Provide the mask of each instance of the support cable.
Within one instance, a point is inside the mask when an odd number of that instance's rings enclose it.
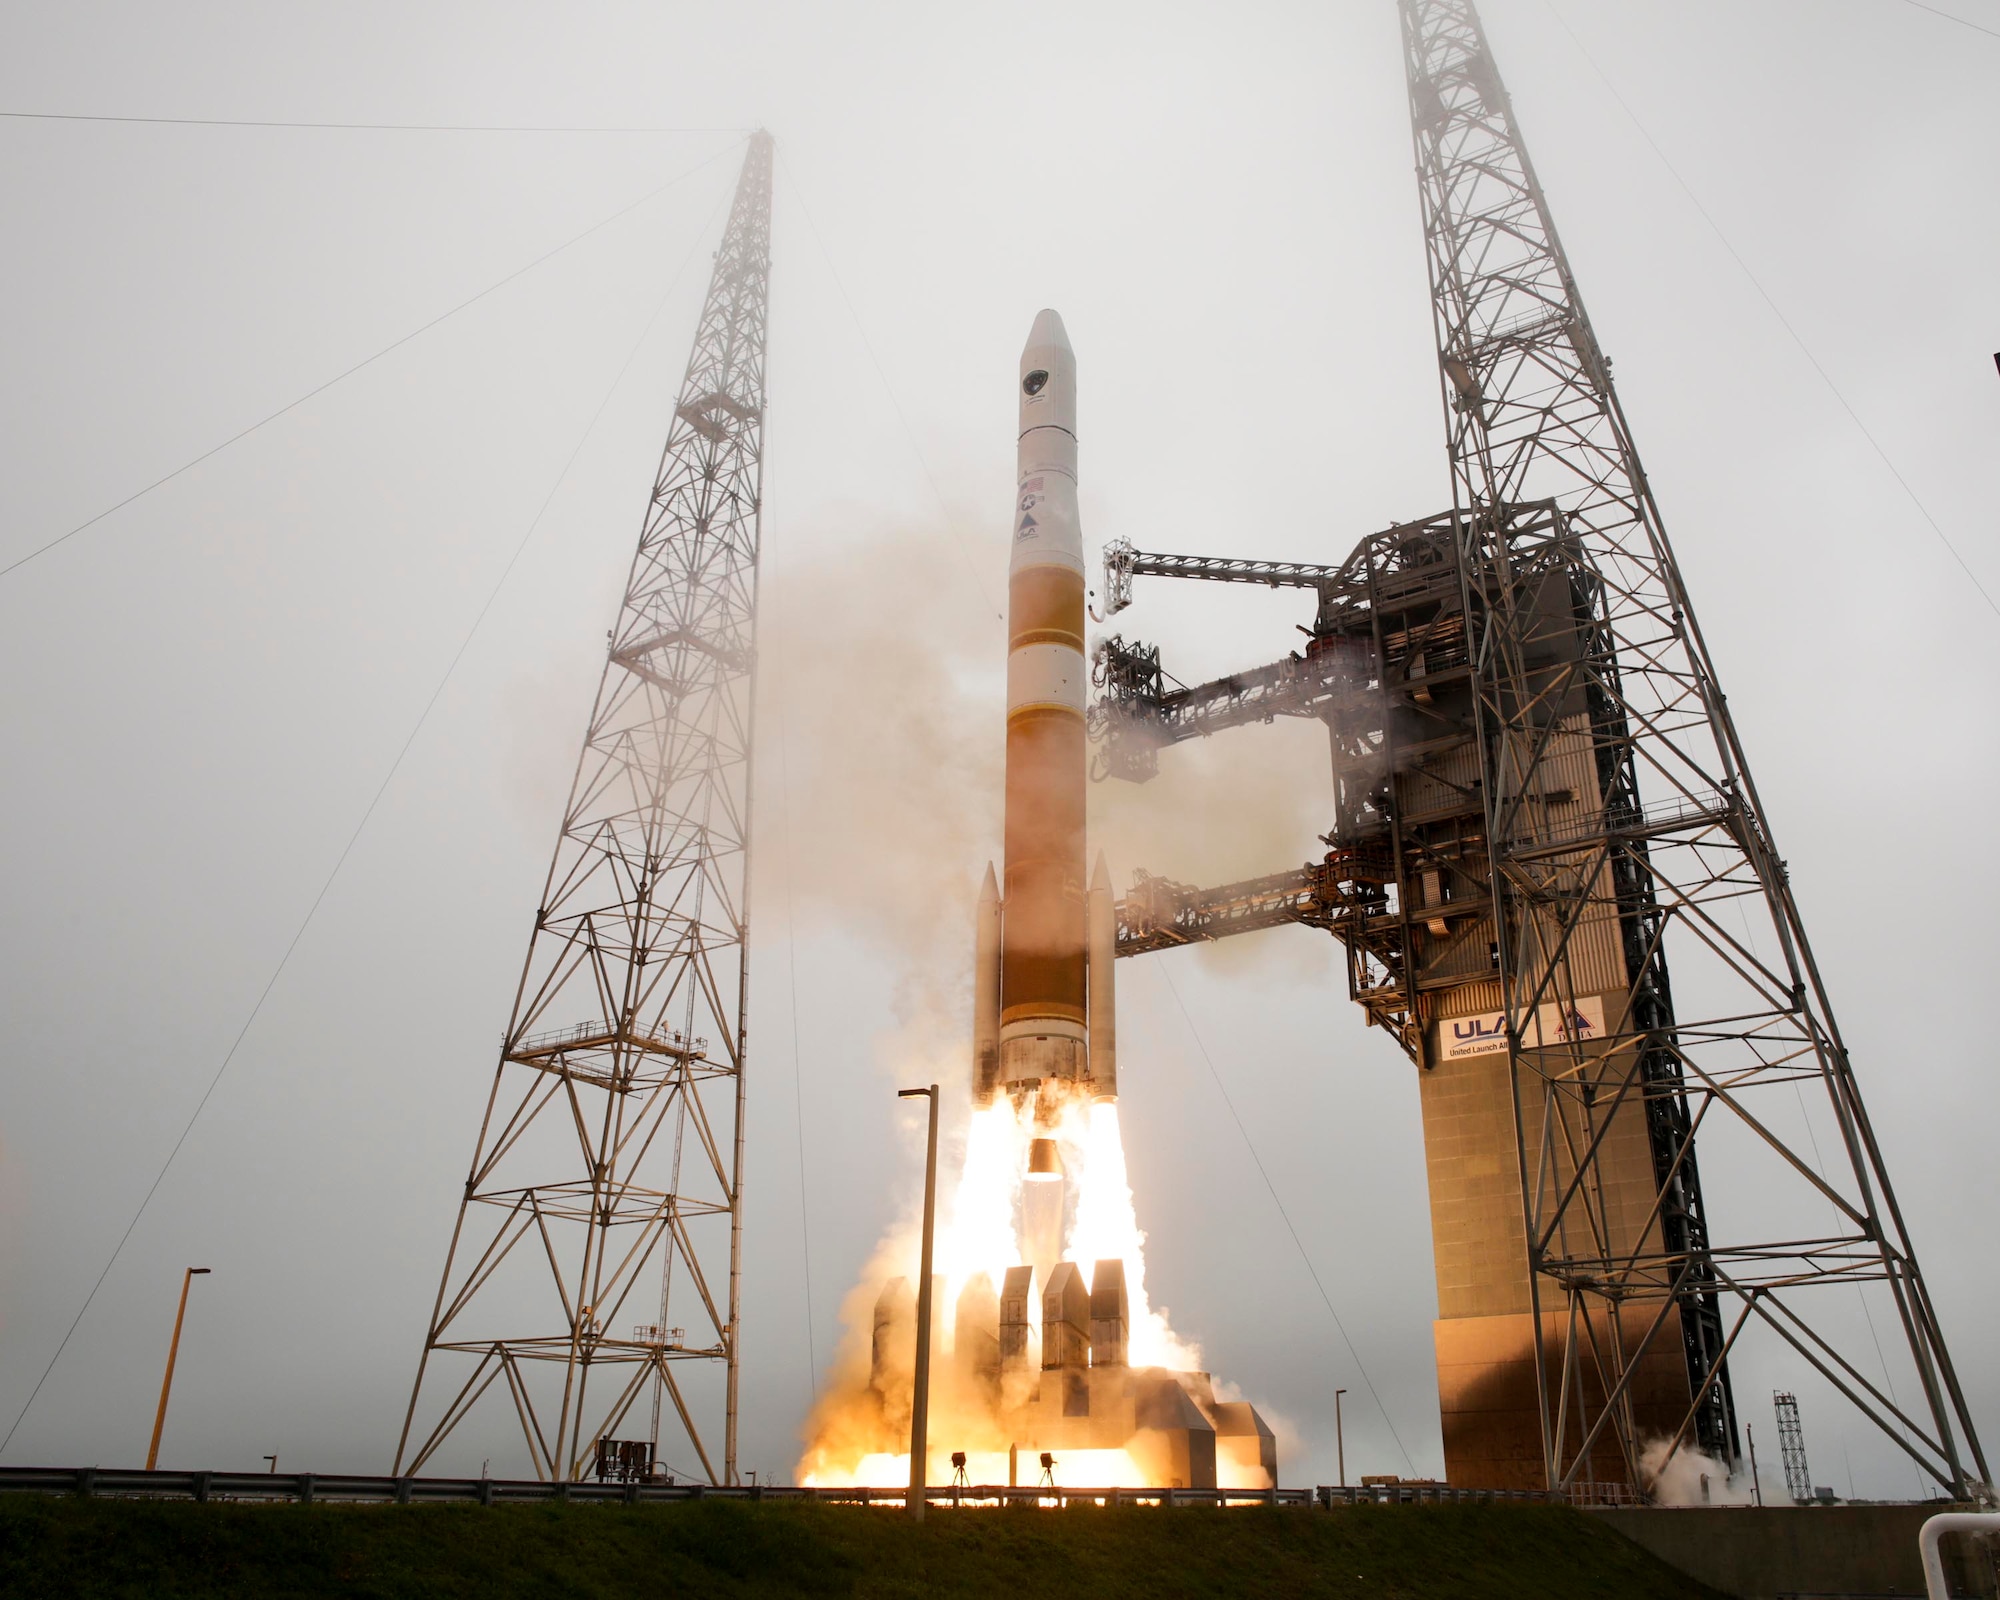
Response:
[[[747,136],[751,129],[732,127],[678,127],[656,126],[394,123],[116,115],[0,110],[0,119],[165,126],[225,127],[294,130],[530,134],[657,135],[682,135],[727,133]]]
[[[1873,1343],[1884,1384],[1892,1404],[1900,1411],[1900,1398],[1868,1302],[1865,1284],[1855,1283],[1853,1289]],[[1794,1081],[1794,1093],[1813,1154],[1813,1164],[1823,1186],[1831,1188],[1827,1176],[1827,1168],[1801,1086]],[[1920,1438],[1899,1420],[1891,1434],[1900,1442]],[[1919,1498],[1923,1497],[1925,1486],[1921,1469],[1916,1469]]]
[[[2000,606],[1891,457],[1721,227],[1638,117],[1552,0],[1545,0],[1547,7],[1615,101],[1781,325],[1924,520],[1994,614],[2000,618]]]
[[[373,364],[639,208],[709,166],[733,148],[727,147],[603,218],[495,282],[213,446],[64,533],[35,548],[0,569],[3,578],[163,486]]]
[[[818,1393],[805,1144],[803,1133],[803,1102],[797,1001],[795,925],[793,903],[793,868],[786,699],[790,679],[782,655],[782,629],[773,634],[773,654],[780,682],[775,708],[778,722],[781,836],[783,854],[795,1120],[810,1394],[816,1402]]]
[[[682,261],[545,498],[495,581],[310,905],[94,1283],[24,1405],[0,1442],[0,1453],[4,1453],[94,1300],[202,1115],[429,718],[590,438],[707,236],[705,225],[687,257]]]
[[[1311,1278],[1408,1468],[1415,1473],[1414,1463],[1395,1428],[1380,1395],[1338,1313],[1262,1161],[1165,964],[1156,965],[1161,974],[1202,1059]]]
[[[1972,30],[1985,34],[1991,37],[2000,38],[2000,30],[1996,30],[1925,3],[1921,0],[1904,0],[1908,5]]]
[[[791,1031],[796,1154],[799,1198],[806,1335],[809,1369],[809,1404],[817,1401],[818,1389],[806,1153],[803,1126],[803,1098],[796,961],[787,698],[791,678],[784,654],[784,629],[776,628],[771,631],[771,654],[778,684],[774,704],[778,727],[781,846],[784,872],[789,1012]],[[770,377],[766,361],[766,389]]]
[[[1878,1365],[1891,1402],[1900,1411],[1901,1402],[1868,1302],[1864,1284],[1856,1283],[1853,1287],[1857,1302],[1862,1310],[1878,1360]],[[1806,1131],[1813,1157],[1812,1166],[1823,1188],[1831,1194],[1833,1186],[1801,1085],[1795,1081],[1792,1085],[1802,1125]],[[1747,947],[1760,963],[1764,960],[1755,933],[1743,904],[1739,900],[1736,909]],[[1893,1433],[1900,1440],[1912,1438],[1911,1430],[1899,1423]],[[1920,1498],[1925,1485],[1919,1471],[1918,1484]],[[1828,1202],[1838,1223],[1838,1209]]]
[[[859,338],[938,503],[947,525],[958,530],[943,492],[870,339],[862,319],[805,200],[804,194],[781,150],[777,159],[854,324]],[[974,560],[963,530],[959,530],[957,543],[968,574],[983,601],[1003,623],[1006,615],[1000,611]]]

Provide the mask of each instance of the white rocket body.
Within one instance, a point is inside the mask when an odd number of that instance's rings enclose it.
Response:
[[[1115,1031],[1112,1025],[1115,916],[1103,863],[1090,883],[1085,881],[1085,742],[1084,565],[1077,501],[1076,365],[1060,316],[1044,309],[1036,319],[1020,361],[1017,478],[1010,560],[1006,788],[1006,858],[999,885],[990,876],[980,902],[975,1017],[975,1091],[982,1102],[1000,1089],[1024,1095],[1054,1081],[1088,1085],[1104,1096],[1115,1095]]]

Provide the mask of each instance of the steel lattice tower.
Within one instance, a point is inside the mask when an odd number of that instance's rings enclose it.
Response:
[[[1813,1488],[1804,1445],[1797,1401],[1794,1395],[1785,1391],[1775,1391],[1773,1395],[1787,1493],[1796,1503],[1805,1504],[1813,1499]]]
[[[1781,1341],[1956,1495],[1987,1469],[1763,810],[1610,378],[1471,0],[1399,0],[1454,506],[1370,536],[1331,566],[1106,550],[1107,610],[1122,610],[1137,574],[1312,588],[1319,606],[1304,653],[1191,688],[1168,681],[1156,648],[1112,636],[1097,647],[1099,774],[1143,782],[1168,744],[1289,714],[1324,721],[1332,743],[1335,815],[1324,860],[1250,882],[1200,889],[1142,875],[1119,909],[1121,955],[1294,922],[1327,929],[1347,947],[1349,994],[1418,1066],[1440,1302],[1436,1337],[1447,1468],[1458,1483],[1624,1494],[1647,1483],[1646,1446],[1661,1437],[1734,1463],[1739,1447],[1726,1358],[1750,1325]],[[1886,1289],[1919,1393],[1908,1407],[1856,1328],[1864,1286]],[[1722,1138],[1730,1215],[1712,1214],[1695,1156],[1697,1133],[1712,1158]],[[1823,1162],[1803,1114],[1834,1130]]]
[[[711,1482],[736,1481],[753,676],[759,546],[773,141],[761,131],[750,140],[607,658],[486,1108],[397,1452],[396,1471],[417,1473],[497,1382],[502,1382],[539,1479],[576,1478],[651,1387],[655,1437],[663,1394]]]
[[[1633,1462],[1641,1444],[1634,1408],[1647,1353],[1678,1341],[1692,1393],[1676,1434],[1729,1461],[1738,1453],[1724,1357],[1751,1319],[1777,1333],[1953,1491],[1967,1492],[1967,1444],[1983,1481],[1987,1471],[1762,807],[1610,378],[1471,0],[1400,0],[1484,778],[1488,870],[1512,1075],[1548,1484],[1575,1482],[1606,1429]],[[1818,1236],[1764,1238],[1747,1215],[1719,1231],[1705,1210],[1694,1151],[1697,1128],[1733,1120],[1779,1158],[1772,1175],[1819,1190]],[[1893,1404],[1823,1329],[1826,1285],[1886,1284],[1924,1395],[1914,1417]],[[1622,1003],[1603,1027],[1628,1047],[1602,1054],[1543,1034],[1545,1007],[1569,1016],[1580,998],[1583,930],[1614,919],[1625,963]],[[1641,1113],[1653,1163],[1650,1204],[1623,1218],[1606,1175],[1622,1109]],[[1807,1093],[1838,1132],[1838,1153],[1823,1169],[1779,1134],[1774,1093]],[[1595,793],[1583,818],[1562,818],[1545,797],[1573,782],[1585,754]],[[1693,976],[1676,995],[1668,980],[1668,950]]]

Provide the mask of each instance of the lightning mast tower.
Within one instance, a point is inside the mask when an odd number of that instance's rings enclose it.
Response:
[[[520,1428],[537,1478],[559,1481],[580,1477],[648,1389],[665,1397],[710,1482],[736,1482],[752,701],[760,521],[773,141],[762,131],[751,138],[656,478],[500,1054],[397,1451],[395,1471],[417,1473],[498,1384]]]
[[[1452,484],[1453,506],[1365,538],[1341,564],[1320,565],[1106,551],[1107,611],[1126,605],[1137,574],[1314,589],[1319,605],[1304,653],[1208,684],[1170,687],[1157,650],[1115,637],[1099,644],[1092,718],[1102,775],[1144,780],[1166,745],[1280,715],[1325,722],[1333,745],[1335,821],[1324,859],[1294,872],[1206,890],[1142,876],[1119,909],[1121,955],[1296,921],[1331,931],[1347,947],[1350,995],[1419,1068],[1440,1314],[1434,1327],[1447,1472],[1466,1485],[1544,1487],[1584,1495],[1644,1490],[1656,1440],[1727,1461],[1739,1454],[1728,1358],[1752,1327],[1788,1347],[1957,1496],[1989,1474],[1771,833],[1603,356],[1471,0],[1398,0]],[[1887,1300],[1916,1395],[1897,1387],[1864,1329],[1864,1288]],[[1719,1168],[1727,1210],[1710,1209]]]
[[[1811,1478],[1804,1445],[1796,1396],[1786,1391],[1774,1391],[1773,1401],[1777,1422],[1787,1494],[1798,1504],[1809,1504],[1813,1498]]]

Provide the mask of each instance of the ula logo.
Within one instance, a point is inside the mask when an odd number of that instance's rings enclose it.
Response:
[[[1524,1051],[1548,1048],[1560,1044],[1571,1045],[1606,1037],[1602,1003],[1597,997],[1580,997],[1572,1004],[1545,1004],[1520,1021],[1519,1045]],[[1439,1025],[1440,1050],[1446,1060],[1506,1052],[1509,1048],[1506,1011],[1495,1011],[1442,1020]]]

